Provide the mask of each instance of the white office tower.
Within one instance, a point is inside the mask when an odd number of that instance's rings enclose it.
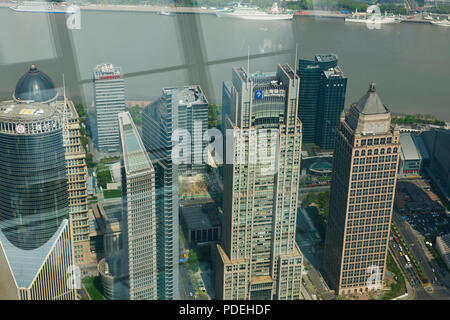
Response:
[[[123,214],[123,233],[126,270],[128,270],[129,290],[129,300],[157,300],[156,257],[156,224],[155,201],[155,174],[154,169],[130,115],[128,112],[123,112],[118,115],[122,150],[121,162],[122,166]]]
[[[226,130],[225,151],[222,238],[221,244],[217,245],[216,298],[223,300],[300,300],[302,264],[302,255],[295,241],[299,190],[302,125],[297,116],[299,87],[300,79],[289,65],[278,65],[277,72],[250,74],[242,68],[233,68],[230,105],[224,121]]]
[[[124,79],[120,68],[112,64],[102,64],[96,66],[93,73],[94,79],[94,99],[96,115],[97,141],[97,146],[99,151],[107,153],[118,153],[120,145],[118,122],[118,113],[125,111]]]

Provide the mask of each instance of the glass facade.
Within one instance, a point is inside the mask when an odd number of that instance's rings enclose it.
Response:
[[[168,300],[177,299],[178,295],[178,167],[172,163],[171,153],[172,149],[172,143],[171,139],[172,133],[178,126],[178,109],[172,107],[172,96],[163,91],[163,95],[153,103],[146,107],[143,113],[143,120],[142,139],[155,171],[155,195],[156,217],[157,264],[157,283],[158,299]]]
[[[303,126],[303,143],[313,143],[319,146],[323,149],[329,149],[333,148],[334,140],[334,128],[339,124],[339,117],[344,108],[346,91],[347,79],[337,65],[337,56],[333,54],[323,55],[317,54],[314,60],[308,60],[300,59],[297,74],[301,77],[299,99],[299,109],[298,114]]]
[[[35,134],[6,134],[0,131],[0,192],[0,227],[8,239],[17,247],[27,250],[37,248],[49,240],[64,219],[68,219],[69,215],[68,202],[68,194],[65,161],[65,150],[63,146],[62,128],[53,131]]]

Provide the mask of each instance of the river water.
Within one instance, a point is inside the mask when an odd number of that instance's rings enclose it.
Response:
[[[92,69],[97,63],[110,62],[121,66],[126,78],[126,99],[131,100],[152,100],[160,94],[162,87],[196,84],[200,84],[211,102],[221,102],[221,81],[230,79],[232,66],[249,66],[251,72],[276,70],[276,65],[284,63],[294,64],[296,48],[298,57],[311,58],[317,53],[336,53],[339,58],[339,64],[348,78],[346,105],[354,102],[365,93],[371,81],[376,82],[380,98],[395,113],[431,113],[441,119],[450,120],[450,29],[431,25],[407,23],[383,26],[379,29],[370,29],[364,24],[346,23],[342,20],[307,17],[297,17],[292,21],[245,21],[206,15],[180,14],[174,17],[143,12],[81,11],[81,30],[68,30],[64,15],[14,12],[6,8],[0,8],[0,98],[8,98],[20,75],[33,63],[51,76],[57,85],[61,87],[64,72],[68,91],[74,96],[78,96],[84,102],[90,104],[92,99]]]

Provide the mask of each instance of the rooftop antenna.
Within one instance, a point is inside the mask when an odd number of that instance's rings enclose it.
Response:
[[[63,111],[63,125],[62,123],[63,129],[63,143],[65,147],[69,142],[68,122],[67,113],[67,102],[66,98],[65,81],[65,77],[63,72],[62,76],[63,84],[63,93],[64,103],[62,113]]]
[[[250,62],[250,47],[248,44],[248,51],[247,66],[247,86],[248,86],[250,74],[250,68],[249,70]]]
[[[248,57],[247,61],[248,59],[247,64],[247,72],[250,73],[249,67],[250,63],[250,47],[248,44]]]
[[[296,43],[295,54],[294,68],[294,72],[297,72],[298,55],[298,43]]]
[[[65,76],[63,72],[62,76],[63,84],[63,91],[64,103],[66,103],[66,98],[65,83]]]

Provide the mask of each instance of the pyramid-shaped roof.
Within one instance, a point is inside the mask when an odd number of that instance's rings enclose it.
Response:
[[[365,95],[357,102],[355,106],[357,110],[361,113],[366,115],[377,114],[382,114],[390,112],[384,105],[381,101],[376,91],[376,84],[372,82],[369,87],[369,89]]]

